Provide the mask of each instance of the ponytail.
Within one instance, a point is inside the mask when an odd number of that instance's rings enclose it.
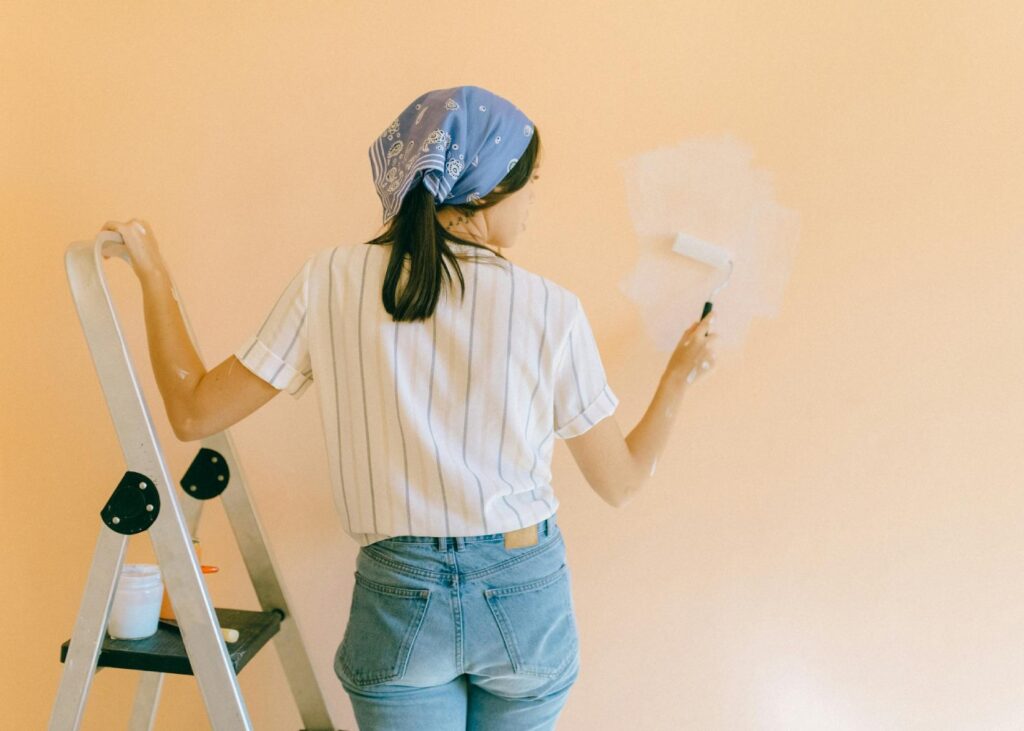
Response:
[[[474,241],[463,239],[446,230],[437,219],[437,207],[432,193],[419,181],[406,194],[397,213],[384,233],[366,243],[372,245],[393,244],[382,287],[382,301],[385,308],[395,321],[429,320],[435,310],[442,290],[443,278],[450,285],[452,281],[449,263],[454,267],[461,285],[461,297],[465,297],[465,281],[458,260],[472,258],[457,254],[448,245],[449,241],[488,251],[493,251]],[[489,195],[473,204],[454,204],[450,207],[470,216],[480,209],[493,206],[525,185],[532,173],[539,148],[539,133],[535,129],[526,151],[509,173]],[[481,262],[500,264],[489,257],[482,257]],[[500,252],[492,252],[496,258],[508,261]],[[407,257],[411,263],[406,267]]]

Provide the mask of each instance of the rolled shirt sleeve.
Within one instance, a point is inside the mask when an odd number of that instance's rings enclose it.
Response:
[[[581,302],[577,299],[576,312],[565,344],[556,362],[554,380],[554,433],[558,438],[565,439],[583,434],[598,422],[615,412],[619,400],[608,383],[595,337]]]
[[[298,398],[307,390],[313,380],[307,322],[308,278],[313,260],[311,256],[286,286],[255,335],[247,340],[233,353],[245,367],[277,389],[286,389],[291,396]]]

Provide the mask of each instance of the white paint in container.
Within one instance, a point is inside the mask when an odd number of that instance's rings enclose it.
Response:
[[[157,630],[160,609],[163,593],[163,584],[159,566],[155,564],[124,564],[117,585],[108,623],[107,632],[112,639],[141,639],[152,636]]]

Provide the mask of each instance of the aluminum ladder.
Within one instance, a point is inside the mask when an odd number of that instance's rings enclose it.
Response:
[[[104,250],[131,264],[130,256],[119,233],[103,230],[94,241],[70,243],[64,257],[72,296],[128,468],[100,513],[102,522],[83,597],[70,639],[61,647],[62,675],[48,725],[51,731],[79,729],[93,675],[105,666],[141,670],[128,728],[132,731],[150,730],[154,724],[164,673],[195,674],[214,731],[249,731],[253,728],[236,674],[272,636],[306,731],[330,731],[334,729],[257,515],[227,430],[202,440],[201,447],[180,484],[186,499],[181,503],[173,486],[103,272]],[[148,529],[166,590],[170,596],[180,633],[161,624],[156,636],[141,640],[113,640],[105,634],[129,536]],[[192,544],[205,500],[220,496],[262,611],[214,609]],[[240,638],[228,647],[220,632],[220,624],[239,629]],[[197,343],[174,284],[170,285],[193,345]]]

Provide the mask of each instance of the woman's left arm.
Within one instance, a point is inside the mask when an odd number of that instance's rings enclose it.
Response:
[[[189,337],[177,302],[173,295],[170,276],[160,255],[152,227],[144,221],[133,219],[126,223],[108,221],[102,229],[120,233],[131,255],[132,267],[139,279],[143,292],[144,312],[151,363],[169,420],[176,437],[183,441],[197,440],[225,429],[253,412],[280,391],[250,371],[233,354],[207,373]]]

